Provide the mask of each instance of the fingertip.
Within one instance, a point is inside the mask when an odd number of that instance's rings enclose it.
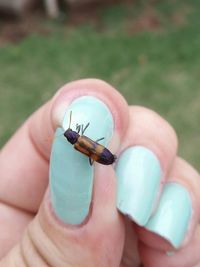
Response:
[[[198,227],[195,232],[195,233],[189,243],[185,247],[177,249],[172,248],[167,248],[164,250],[157,249],[150,247],[146,244],[140,241],[138,246],[140,255],[145,267],[164,267],[162,266],[171,267],[183,267],[196,266],[196,265],[200,260],[199,248],[200,242],[200,228]]]
[[[137,231],[140,239],[148,246],[159,250],[170,250],[184,248],[190,243],[198,226],[200,214],[199,203],[199,174],[191,165],[182,159],[176,158],[169,177],[163,188],[163,190],[157,206],[153,214],[144,228],[138,227]]]
[[[66,110],[67,106],[74,100],[79,97],[86,96],[91,96],[95,97],[103,102],[109,109],[112,114],[114,121],[115,126],[115,130],[122,136],[128,125],[128,106],[126,101],[118,91],[113,87],[104,81],[96,79],[84,79],[82,80],[74,81],[63,86],[59,91],[59,92],[54,99],[54,102],[52,108],[52,122],[55,129],[62,124],[63,120]]]

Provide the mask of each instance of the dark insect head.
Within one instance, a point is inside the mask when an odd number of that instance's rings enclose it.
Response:
[[[75,144],[77,141],[80,135],[76,132],[69,128],[65,131],[64,135],[71,144]]]
[[[80,135],[75,131],[73,131],[70,127],[71,127],[72,115],[72,111],[70,111],[70,114],[69,125],[68,129],[64,132],[64,135],[68,141],[72,144],[75,144],[77,141]]]
[[[100,159],[97,161],[100,162],[101,164],[108,165],[113,164],[116,160],[117,159],[116,155],[114,155],[106,148],[105,147],[101,154]]]

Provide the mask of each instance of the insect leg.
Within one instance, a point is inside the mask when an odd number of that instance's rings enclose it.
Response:
[[[85,125],[84,129],[82,124],[82,136],[88,127],[90,123],[88,122],[86,126]]]
[[[104,137],[100,138],[95,141],[98,142],[106,138]]]
[[[81,125],[77,124],[76,125],[76,129],[77,133],[79,133],[81,128]]]
[[[89,162],[91,166],[92,166],[94,162],[95,161],[90,158],[89,159]]]

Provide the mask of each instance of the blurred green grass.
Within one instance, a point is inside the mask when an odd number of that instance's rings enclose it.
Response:
[[[149,6],[149,1],[137,1],[133,4],[113,6],[101,9],[98,15],[99,19],[98,23],[92,22],[86,22],[82,25],[76,26],[68,26],[53,22],[45,22],[52,30],[50,35],[44,36],[33,34],[17,44],[0,48],[0,144],[2,145],[23,121],[38,107],[53,95],[60,86],[72,80],[88,77],[93,77],[105,80],[115,86],[127,100],[129,104],[143,105],[156,111],[169,121],[176,130],[179,138],[179,154],[189,161],[199,169],[200,159],[200,122],[199,118],[200,110],[200,55],[199,51],[200,45],[200,23],[199,16],[200,2],[196,0],[192,1],[155,1]]]

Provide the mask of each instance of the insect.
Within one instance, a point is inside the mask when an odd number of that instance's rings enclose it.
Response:
[[[115,162],[115,161],[117,157],[110,152],[107,148],[100,144],[98,142],[104,139],[104,137],[94,141],[86,136],[84,134],[90,123],[88,123],[84,128],[83,124],[81,125],[77,124],[76,127],[76,131],[74,131],[70,128],[71,124],[72,114],[72,110],[70,113],[70,118],[69,127],[64,133],[64,135],[68,141],[69,142],[73,145],[74,145],[74,148],[85,155],[89,157],[90,166],[91,165],[92,165],[94,161],[105,165],[109,165]]]

